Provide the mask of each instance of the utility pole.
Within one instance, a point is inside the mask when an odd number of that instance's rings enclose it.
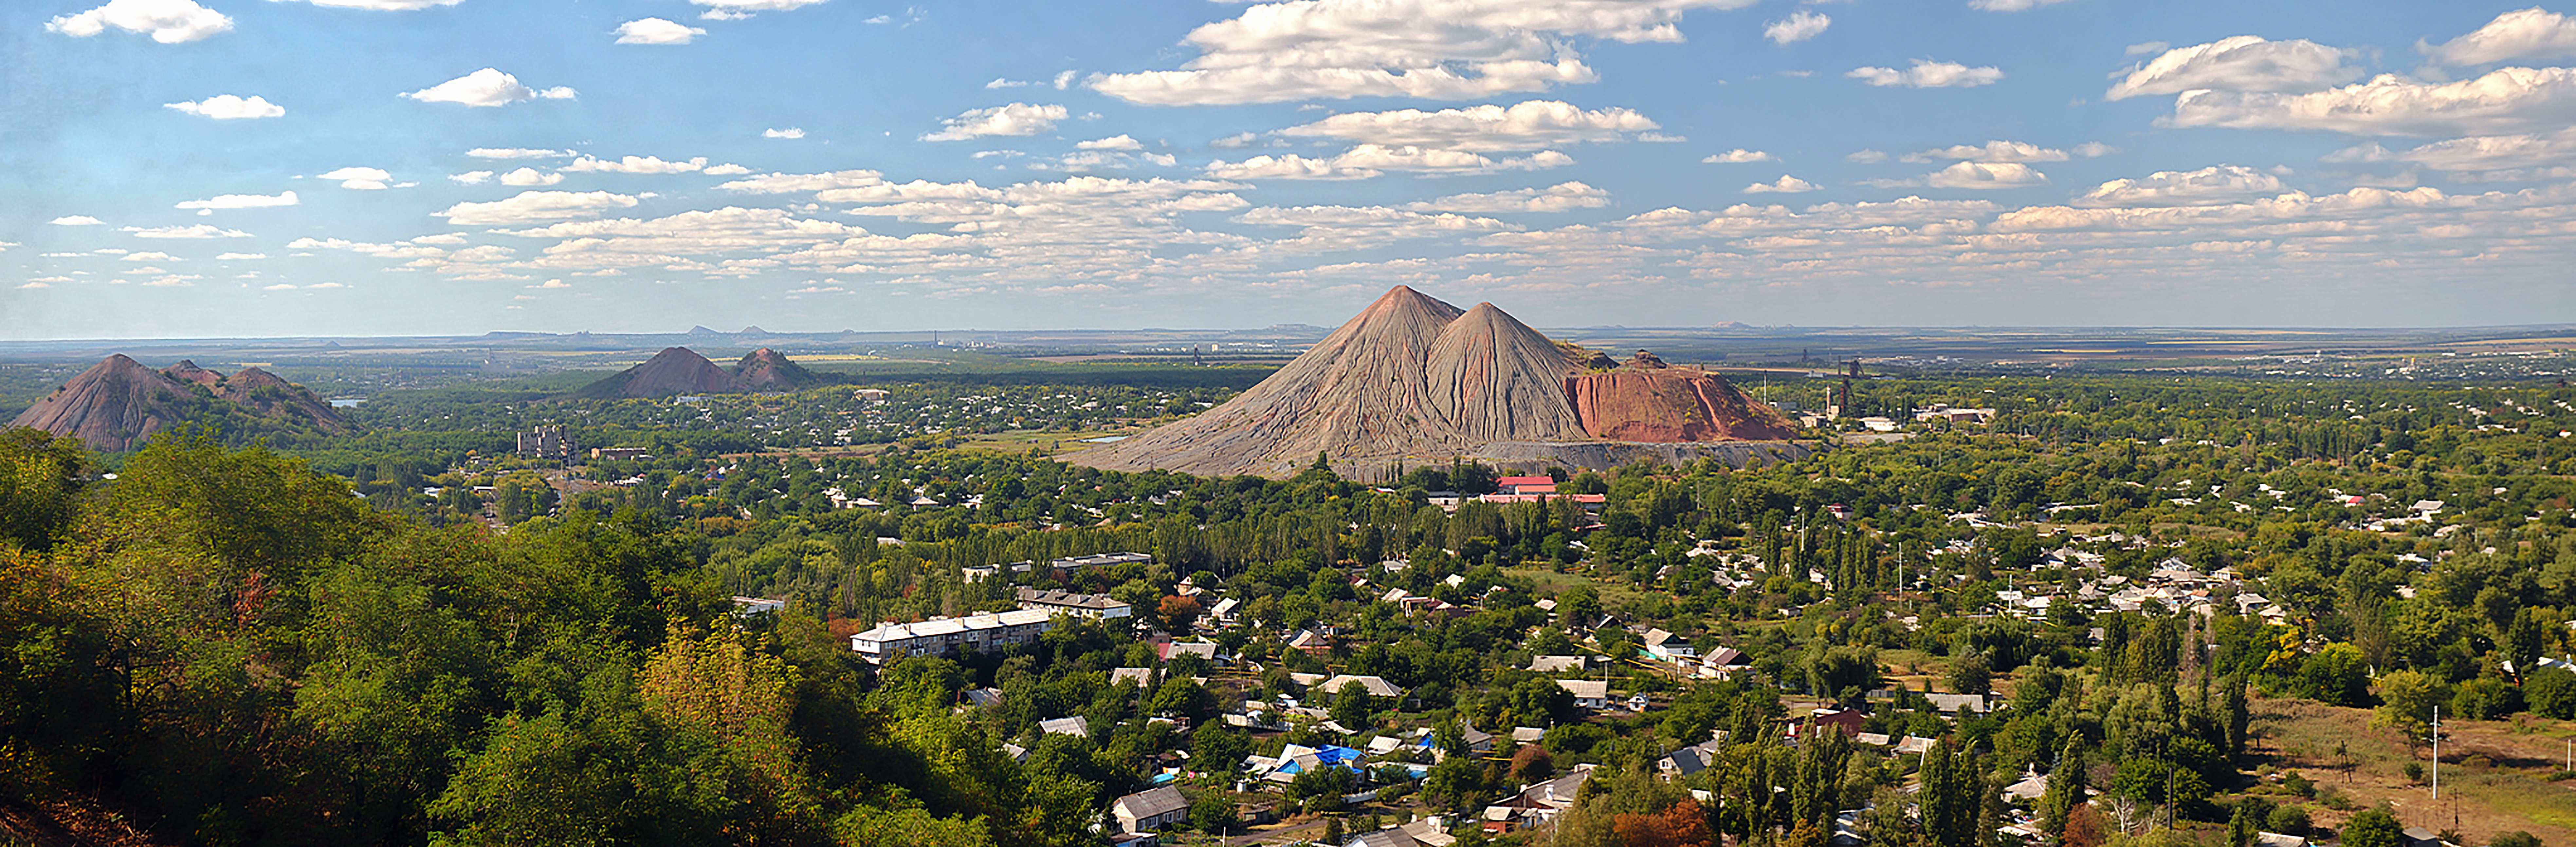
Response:
[[[2439,798],[2439,771],[2440,761],[2439,754],[2441,735],[2441,725],[2438,705],[2433,705],[2432,710],[2431,738],[2432,742],[2432,764],[2431,789],[2433,801],[2438,804]]]

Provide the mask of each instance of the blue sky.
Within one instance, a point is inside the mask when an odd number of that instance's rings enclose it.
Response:
[[[765,327],[775,331],[1332,324],[1398,282],[1461,304],[1488,299],[1535,324],[2418,326],[2576,322],[2576,24],[2565,5],[2521,2],[2136,2],[2132,0],[1306,0],[1292,3],[783,0],[29,0],[0,7],[0,338],[336,335]]]

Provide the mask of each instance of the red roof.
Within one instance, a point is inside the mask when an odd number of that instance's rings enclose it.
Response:
[[[1498,486],[1507,487],[1521,485],[1552,485],[1556,482],[1552,477],[1541,475],[1537,476],[1514,476],[1500,478],[1497,482]]]

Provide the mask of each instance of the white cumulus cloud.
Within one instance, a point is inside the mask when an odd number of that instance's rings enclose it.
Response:
[[[1756,151],[1737,148],[1726,152],[1711,155],[1702,159],[1702,163],[1738,164],[1771,161],[1777,161],[1777,157],[1764,151]]]
[[[486,170],[477,170],[468,172],[448,175],[448,179],[459,184],[472,185],[480,184],[490,181],[496,175],[494,171]]]
[[[615,31],[618,36],[616,44],[651,45],[687,45],[697,36],[707,34],[705,29],[688,26],[658,17],[650,17],[622,23]]]
[[[1607,206],[1609,202],[1609,192],[1578,181],[1568,181],[1548,188],[1530,188],[1487,193],[1470,193],[1451,195],[1427,201],[1418,201],[1405,206],[1410,211],[1463,213],[1558,212]]]
[[[1753,194],[1768,193],[1801,193],[1819,190],[1819,185],[1788,175],[1784,175],[1773,183],[1754,183],[1743,189],[1743,193]]]
[[[1237,163],[1213,162],[1205,170],[1209,176],[1220,179],[1352,180],[1376,177],[1390,170],[1437,175],[1479,174],[1511,170],[1533,170],[1573,164],[1572,158],[1556,151],[1541,151],[1526,157],[1498,160],[1472,151],[1365,144],[1331,157],[1308,157],[1295,154],[1255,156]]]
[[[551,158],[573,155],[573,151],[565,150],[522,148],[473,148],[466,153],[469,157],[491,159],[518,159]]]
[[[1811,39],[1825,32],[1832,22],[1829,16],[1800,9],[1787,18],[1768,23],[1763,30],[1764,36],[1778,44],[1785,45]]]
[[[201,101],[169,103],[164,107],[187,114],[217,120],[256,119],[281,117],[287,111],[257,95],[246,98],[227,94],[214,96]]]
[[[2563,128],[2576,118],[2576,69],[2507,67],[2470,80],[2436,84],[2383,75],[2364,83],[2301,94],[2196,90],[2178,95],[2169,124],[2183,127],[2208,126],[2332,131],[2358,135],[2487,135]]]
[[[67,226],[90,226],[103,225],[104,221],[94,217],[85,215],[70,215],[55,218],[49,221],[50,225]]]
[[[1379,145],[1410,145],[1441,149],[1483,152],[1523,151],[1588,142],[1609,142],[1641,137],[1661,126],[1630,108],[1587,110],[1560,101],[1532,100],[1508,106],[1488,105],[1427,111],[1416,109],[1346,113],[1278,131],[1280,135],[1296,137],[1328,137]]]
[[[248,232],[224,229],[207,224],[198,224],[190,226],[171,226],[148,228],[129,227],[124,230],[140,238],[176,239],[233,238],[252,237]]]
[[[1970,189],[1998,189],[2015,188],[2046,184],[2048,180],[2044,174],[2026,165],[2015,162],[1975,162],[1961,161],[1925,177],[1926,184],[1932,187]]]
[[[463,0],[303,0],[317,6],[380,11],[416,11],[435,7],[456,5]]]
[[[472,107],[498,107],[534,99],[572,99],[578,94],[569,87],[558,87],[540,90],[523,85],[515,76],[488,67],[428,88],[399,95],[422,102],[454,103]]]
[[[204,210],[223,210],[295,206],[301,203],[295,191],[288,190],[278,195],[236,194],[219,195],[208,199],[186,201],[176,204],[174,208]]]
[[[750,12],[767,11],[785,11],[823,3],[827,0],[689,0],[693,5],[713,7],[704,15],[710,19],[724,20],[748,17]]]
[[[381,169],[369,167],[345,167],[317,175],[316,178],[339,181],[342,188],[357,190],[381,190],[389,188],[390,173]]]
[[[2286,190],[2276,176],[2244,166],[2222,165],[2191,171],[2162,171],[2137,179],[2122,178],[2105,182],[2075,200],[2074,205],[2087,208],[2212,205],[2239,202],[2252,197],[2276,195]]]
[[[955,141],[990,136],[1027,136],[1051,130],[1069,114],[1062,105],[1034,105],[1016,102],[1006,105],[965,111],[956,117],[943,120],[944,129],[922,135],[920,140],[935,141]]]
[[[2336,163],[2397,161],[2417,164],[2443,171],[2486,171],[2504,169],[2546,167],[2576,161],[2576,127],[2553,132],[2468,137],[2444,140],[2421,145],[2401,152],[2389,150],[2375,143],[2341,150],[2324,157],[2324,161]]]
[[[502,184],[512,186],[531,186],[552,185],[562,182],[565,178],[559,173],[542,172],[529,167],[522,167],[500,175],[499,179]]]
[[[1696,8],[1735,9],[1752,5],[1756,0],[1296,0],[1250,5],[1236,18],[1198,26],[1184,39],[1201,53],[1177,69],[1095,76],[1089,84],[1100,92],[1133,102],[1166,105],[1207,105],[1391,96],[1457,100],[1592,82],[1598,76],[1573,47],[1574,38],[1604,39],[1629,44],[1682,41],[1678,25],[1685,11]]]
[[[1862,183],[1880,188],[1923,187],[1978,190],[2023,188],[2048,184],[2048,179],[2044,173],[2018,162],[1990,162],[1960,161],[1938,171],[1911,179],[1875,179]]]
[[[639,201],[636,197],[608,192],[525,191],[511,198],[487,202],[462,202],[434,214],[457,226],[503,226],[595,218],[608,209],[634,207]]]
[[[2069,157],[2067,151],[2047,148],[2024,142],[1991,140],[1982,146],[1957,145],[1911,153],[1901,157],[1901,161],[1919,163],[1937,160],[1962,160],[1984,162],[2043,162],[2066,161]]]
[[[2200,89],[2258,92],[2311,91],[2356,80],[2361,70],[2346,63],[2355,53],[2305,40],[2273,41],[2250,35],[2168,50],[2129,73],[2105,93],[2106,99],[2116,100],[2145,95],[2177,94]]]
[[[770,139],[781,139],[792,140],[804,138],[806,134],[803,129],[790,127],[792,128],[773,128],[765,129],[761,136]]]
[[[1957,63],[1917,59],[1909,69],[1903,71],[1882,67],[1861,67],[1848,72],[1847,77],[1859,79],[1873,86],[1888,87],[1899,86],[1920,88],[1943,87],[1972,87],[1992,84],[2006,75],[1994,66],[1970,67]]]
[[[2439,45],[2419,44],[2418,49],[2437,62],[2453,65],[2478,65],[2527,58],[2555,58],[2576,56],[2576,21],[2560,14],[2534,7],[2504,13],[2477,30]]]
[[[1080,142],[1076,145],[1077,149],[1088,150],[1115,150],[1134,151],[1143,149],[1143,144],[1125,133],[1116,136]]]
[[[228,17],[189,0],[112,0],[104,5],[74,14],[52,18],[45,26],[48,31],[75,37],[93,37],[112,27],[128,32],[148,35],[156,42],[167,44],[191,42],[229,31],[233,28],[233,21]]]
[[[604,172],[638,174],[669,174],[697,172],[705,168],[707,160],[704,156],[682,161],[665,161],[657,157],[628,155],[617,161],[609,161],[583,156],[560,169],[566,172]]]

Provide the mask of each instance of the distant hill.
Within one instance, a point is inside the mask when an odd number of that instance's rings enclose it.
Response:
[[[730,371],[743,390],[756,391],[779,391],[794,390],[828,382],[772,349],[762,348],[743,357]]]
[[[828,382],[833,380],[815,374],[773,349],[763,348],[741,358],[732,369],[723,368],[687,347],[670,347],[635,367],[590,384],[566,396],[571,399],[651,399],[687,394],[718,394],[763,391],[791,391]]]
[[[647,399],[699,393],[737,393],[744,390],[733,375],[687,347],[669,347],[642,363],[573,392],[569,397],[575,399]]]
[[[1338,466],[1373,472],[1409,461],[1444,460],[1499,446],[1516,461],[1593,463],[1613,445],[1680,445],[1789,439],[1795,430],[1777,411],[1750,400],[1721,378],[1701,371],[1671,368],[1644,351],[1625,364],[1579,347],[1554,341],[1486,302],[1466,311],[1398,285],[1302,355],[1236,398],[1191,418],[1069,457],[1075,463],[1116,470],[1167,469],[1202,475],[1291,475],[1325,454]]]
[[[17,416],[11,424],[79,438],[97,451],[135,450],[156,433],[185,422],[207,423],[234,439],[277,433],[316,432],[336,434],[348,431],[348,424],[328,405],[306,389],[254,367],[228,376],[184,360],[157,372],[122,354],[114,354],[77,376]]]

